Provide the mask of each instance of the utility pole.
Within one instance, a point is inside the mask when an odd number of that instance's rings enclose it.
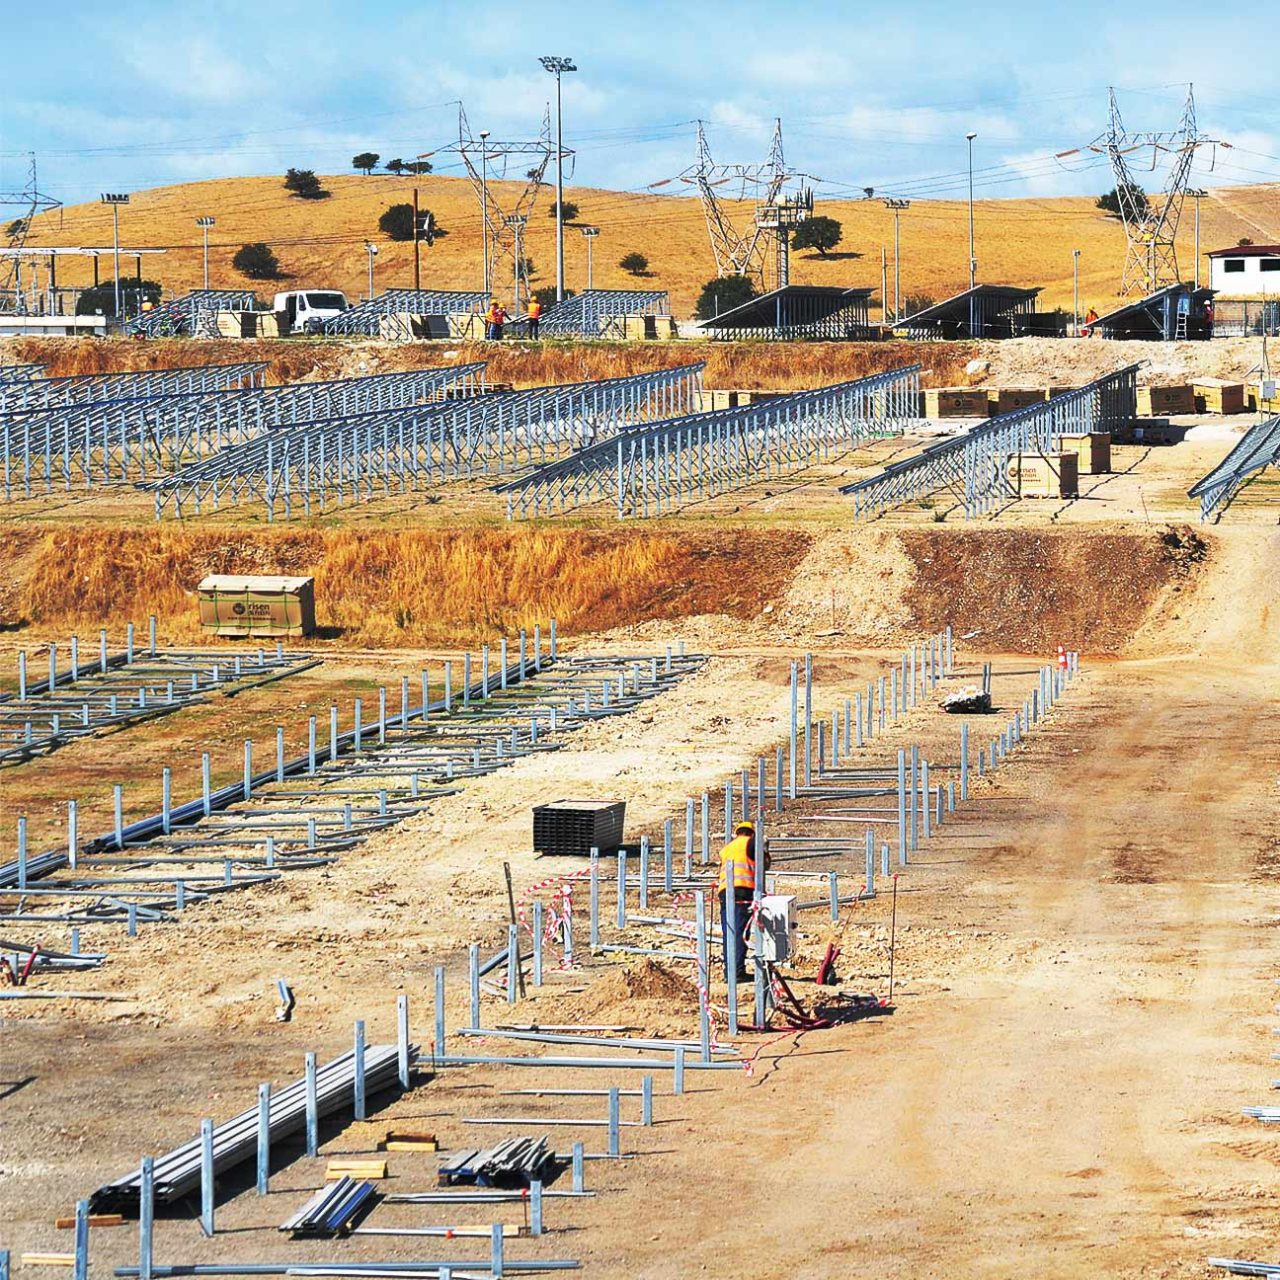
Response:
[[[413,286],[415,290],[419,290],[421,286],[420,269],[419,230],[419,190],[416,186],[413,190],[413,247],[414,259]]]
[[[1194,252],[1195,256],[1194,275],[1194,288],[1198,290],[1200,286],[1201,254],[1200,247],[1200,205],[1201,199],[1207,196],[1208,192],[1203,189],[1191,189],[1186,193],[1194,199]]]
[[[215,218],[211,216],[201,216],[196,219],[196,224],[202,229],[203,235],[203,287],[206,291],[210,288],[209,265],[209,228],[215,225]]]
[[[587,266],[587,290],[591,291],[593,287],[593,246],[594,240],[599,234],[599,228],[594,226],[587,226],[582,228],[582,234],[586,238],[588,259]]]
[[[520,283],[522,263],[522,235],[523,229],[527,222],[527,217],[520,215],[510,215],[504,219],[505,224],[513,228],[515,240],[514,273],[513,315],[520,312]]]
[[[556,84],[556,301],[563,301],[564,292],[563,197],[563,147],[561,81],[562,74],[577,71],[576,66],[569,57],[545,56],[539,59],[543,67],[555,76]]]
[[[976,132],[971,132],[965,135],[968,143],[968,214],[969,236],[969,286],[972,290],[976,285],[976,269],[977,265],[975,253],[974,220],[973,156],[973,143],[976,138]]]
[[[371,302],[374,297],[374,259],[378,252],[378,247],[371,242],[366,242],[365,247],[368,257],[368,296]]]
[[[483,129],[479,135],[481,140],[482,180],[482,221],[483,265],[483,290],[487,300],[490,294],[490,276],[487,185],[487,141],[491,132]]]
[[[113,258],[115,279],[114,284],[114,295],[115,317],[117,324],[121,319],[120,254],[118,213],[119,206],[129,202],[129,195],[124,193],[102,193],[101,202],[112,206],[113,216]]]
[[[901,284],[900,261],[900,213],[910,207],[910,200],[884,197],[883,204],[894,213],[894,261],[895,265],[894,288],[894,313],[895,323],[901,319]]]
[[[1081,249],[1072,249],[1073,263],[1073,304],[1074,336],[1079,336],[1080,322],[1079,291],[1079,262],[1081,254]]]
[[[881,253],[882,283],[881,282],[882,305],[882,324],[888,324],[887,289],[887,268],[886,249],[882,244]]]

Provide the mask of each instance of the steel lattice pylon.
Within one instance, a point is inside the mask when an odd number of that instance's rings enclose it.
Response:
[[[1178,128],[1164,132],[1130,132],[1125,129],[1113,87],[1109,92],[1109,123],[1107,131],[1089,145],[1089,149],[1107,155],[1111,165],[1127,238],[1127,249],[1120,291],[1122,295],[1138,294],[1146,296],[1166,286],[1180,282],[1175,240],[1196,149],[1213,141],[1197,133],[1194,88],[1190,85]],[[1172,157],[1162,196],[1148,201],[1134,177],[1127,158],[1130,154],[1150,148],[1153,172],[1163,154]]]
[[[11,249],[22,249],[25,245],[33,217],[39,212],[47,212],[61,207],[61,201],[43,194],[38,190],[36,157],[33,151],[29,157],[27,184],[21,192],[0,191],[0,206],[16,206],[26,210],[9,224],[7,247]],[[0,279],[0,309],[4,308],[4,299],[11,291],[14,296],[14,310],[21,311],[23,304],[16,289],[21,259],[16,255],[6,259]]]
[[[515,269],[516,229],[509,219],[529,219],[541,187],[546,168],[555,153],[549,106],[544,112],[539,139],[532,141],[497,141],[486,136],[479,138],[473,136],[463,105],[459,103],[459,134],[457,143],[441,149],[458,152],[481,207],[482,220],[487,227],[488,261],[485,272],[493,288],[494,277],[492,269],[496,259],[506,259]],[[533,157],[533,166],[527,172],[526,184],[512,209],[503,209],[491,184],[506,178],[507,160],[513,157]],[[528,271],[522,262],[521,275],[525,289],[529,289]],[[493,161],[502,161],[496,170],[487,168]],[[566,149],[564,157],[573,155]]]
[[[774,205],[791,172],[785,165],[780,119],[776,119],[769,158],[760,165],[724,165],[713,162],[703,122],[698,120],[696,163],[679,176],[680,180],[697,187],[702,205],[718,275],[754,275],[763,286],[768,235],[764,228],[754,223],[745,231],[738,231],[719,201],[717,188],[736,182],[740,201],[752,197],[757,205]]]

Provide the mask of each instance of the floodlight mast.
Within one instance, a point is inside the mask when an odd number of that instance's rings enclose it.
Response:
[[[968,132],[966,136],[968,147],[968,220],[969,242],[969,289],[976,287],[976,271],[977,265],[975,253],[974,214],[973,150],[973,143],[977,136],[976,132]]]
[[[599,235],[600,227],[592,226],[585,226],[580,229],[587,242],[587,290],[591,291],[593,287],[593,247],[594,239]]]
[[[556,301],[562,301],[564,296],[563,180],[563,141],[562,118],[561,81],[562,74],[577,71],[576,66],[569,57],[544,56],[539,59],[543,67],[555,76],[556,86]]]
[[[118,206],[129,203],[129,195],[124,193],[102,193],[100,202],[112,206],[113,220],[114,306],[116,323],[120,323],[121,315],[120,260]]]
[[[206,291],[210,288],[209,265],[209,228],[215,225],[216,219],[211,216],[201,216],[196,218],[196,225],[202,229],[203,235],[203,286]]]

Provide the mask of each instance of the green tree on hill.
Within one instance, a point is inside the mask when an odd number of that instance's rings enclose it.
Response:
[[[752,279],[741,275],[729,275],[710,280],[704,285],[695,305],[695,316],[701,320],[711,319],[749,301],[757,295]]]
[[[270,280],[279,279],[281,274],[278,259],[268,245],[262,241],[243,245],[234,255],[232,264],[235,269],[250,279],[261,280]]]
[[[1098,198],[1095,203],[1096,207],[1116,217],[1122,217],[1121,188],[1115,187]],[[1129,184],[1126,189],[1130,201],[1139,212],[1145,213],[1149,207],[1148,199],[1144,191],[1136,184]]]
[[[327,198],[330,193],[323,188],[314,171],[289,168],[284,179],[284,187],[299,198],[313,200]]]
[[[352,167],[361,170],[365,175],[369,176],[381,157],[376,153],[370,152],[363,152],[355,155],[352,159]]]
[[[797,250],[806,249],[816,249],[820,255],[824,256],[838,244],[842,238],[842,225],[838,220],[825,216],[809,217],[797,226],[792,236],[792,247]]]

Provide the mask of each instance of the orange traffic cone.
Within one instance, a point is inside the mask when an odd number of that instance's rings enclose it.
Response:
[[[1065,671],[1068,669],[1068,658],[1064,646],[1059,645],[1057,649],[1057,665],[1060,670]]]

